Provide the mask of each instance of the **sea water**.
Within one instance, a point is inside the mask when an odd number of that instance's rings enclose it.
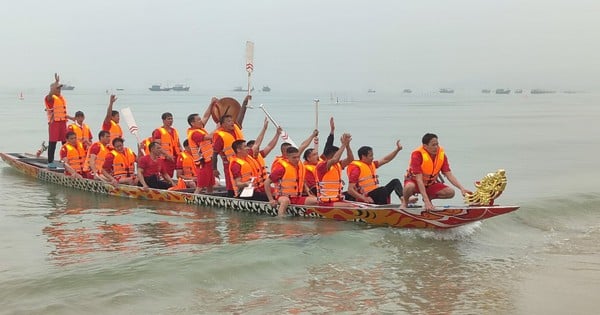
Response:
[[[468,189],[486,173],[505,168],[509,185],[496,203],[521,205],[517,212],[454,229],[442,231],[374,227],[359,223],[299,218],[276,218],[220,209],[101,196],[37,181],[0,163],[0,314],[184,314],[213,313],[278,314],[284,313],[429,314],[593,314],[600,306],[597,296],[600,291],[600,199],[597,162],[600,140],[600,95],[594,93],[530,95],[494,95],[465,90],[448,95],[415,90],[412,94],[349,92],[333,99],[330,92],[314,93],[255,92],[243,126],[248,139],[256,137],[264,119],[261,103],[298,144],[315,129],[315,98],[319,98],[318,124],[322,146],[329,131],[329,117],[334,117],[336,145],[343,132],[351,133],[354,153],[363,144],[373,147],[376,160],[390,153],[399,139],[404,148],[393,161],[377,170],[383,183],[404,176],[410,154],[426,131],[436,133],[450,160],[453,173]],[[172,112],[180,135],[187,129],[186,117],[191,113],[203,113],[212,96],[233,96],[241,102],[245,94],[223,91],[160,92],[120,90],[115,108],[131,107],[142,138],[161,125],[161,113]],[[29,91],[18,101],[18,91],[0,91],[0,111],[6,136],[0,144],[0,152],[35,152],[48,135],[42,101],[46,91]],[[69,113],[83,110],[96,139],[110,96],[103,91],[73,91],[65,91]],[[462,204],[460,197],[433,201],[438,206]],[[125,145],[133,146],[135,138],[127,132]],[[270,125],[264,144],[273,136],[274,128]],[[267,160],[279,153],[277,147]]]

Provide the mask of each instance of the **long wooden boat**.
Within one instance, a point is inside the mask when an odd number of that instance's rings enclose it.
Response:
[[[506,185],[506,178],[503,170],[495,173],[488,174],[478,185],[478,190],[471,196],[469,201],[489,205],[483,206],[453,206],[439,207],[432,211],[426,211],[422,208],[418,207],[402,209],[397,205],[385,205],[381,206],[357,203],[354,207],[291,206],[288,209],[288,213],[295,216],[323,218],[346,221],[356,221],[378,226],[387,226],[403,228],[418,228],[447,229],[490,218],[517,210],[519,206],[505,206],[493,205],[493,201],[501,194]],[[87,179],[80,179],[63,174],[64,170],[60,169],[47,169],[47,160],[30,154],[10,153],[0,153],[0,157],[9,165],[20,172],[43,181],[61,185],[67,187],[102,194],[120,197],[207,206],[274,216],[278,211],[266,202],[238,199],[217,195],[195,194],[183,191],[173,191],[154,189],[143,189],[137,186],[123,185],[114,186],[105,182]]]

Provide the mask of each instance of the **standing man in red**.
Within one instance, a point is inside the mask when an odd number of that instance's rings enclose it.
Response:
[[[112,141],[116,138],[123,138],[123,133],[121,128],[119,124],[120,120],[120,116],[118,111],[113,110],[113,106],[117,99],[116,95],[110,95],[109,105],[108,106],[106,115],[102,125],[102,130],[110,132],[109,148],[112,149]]]
[[[67,114],[67,108],[66,110],[67,103],[65,99],[61,94],[62,84],[59,83],[60,79],[58,75],[54,73],[55,82],[50,85],[50,90],[48,94],[45,98],[45,109],[48,120],[49,139],[48,154],[48,168],[57,168],[59,164],[54,162],[54,158],[57,142],[59,141],[64,144],[66,142],[67,124],[67,120],[71,119],[72,121],[73,118]]]
[[[163,150],[164,154],[161,158],[165,168],[166,173],[172,178],[173,177],[176,166],[177,159],[182,149],[177,130],[172,127],[173,123],[173,115],[168,112],[164,112],[161,117],[163,124],[162,126],[154,130],[152,134],[153,141],[159,143]]]
[[[435,208],[430,200],[435,199],[446,199],[453,198],[455,194],[454,189],[439,181],[439,176],[441,172],[452,184],[460,190],[462,195],[472,192],[464,188],[452,173],[449,164],[447,156],[442,148],[439,144],[437,135],[430,133],[426,133],[422,138],[422,145],[412,152],[408,169],[405,177],[402,207],[406,209],[407,201],[412,195],[418,193],[422,195],[425,210],[434,210]]]
[[[234,189],[229,172],[229,159],[233,158],[236,154],[232,147],[233,142],[236,140],[240,140],[245,139],[242,130],[242,125],[248,102],[251,98],[251,95],[247,95],[243,102],[242,107],[237,116],[235,121],[231,115],[225,115],[220,118],[220,127],[215,132],[213,138],[213,149],[212,164],[213,174],[216,178],[220,176],[218,169],[218,156],[220,155],[222,160],[224,175],[226,182],[226,187],[229,197],[234,197]]]
[[[212,143],[213,133],[210,133],[204,128],[210,117],[213,106],[217,100],[214,96],[210,104],[201,118],[198,114],[190,114],[187,119],[188,123],[190,126],[187,131],[187,139],[191,152],[192,156],[197,168],[197,177],[195,193],[200,193],[205,189],[208,194],[212,193],[215,182],[212,166],[213,147]]]

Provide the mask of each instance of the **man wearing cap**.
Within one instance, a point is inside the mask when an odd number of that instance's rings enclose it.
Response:
[[[54,162],[54,156],[56,148],[56,143],[60,140],[63,144],[66,142],[67,124],[67,120],[73,120],[73,118],[67,114],[66,103],[67,103],[65,99],[61,94],[61,89],[63,85],[59,83],[60,77],[55,73],[54,75],[55,81],[50,86],[50,90],[48,94],[45,98],[45,110],[47,115],[49,135],[48,158],[48,168],[57,168],[58,164]]]

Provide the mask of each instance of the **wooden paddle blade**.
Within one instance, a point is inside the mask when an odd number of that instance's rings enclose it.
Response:
[[[241,109],[241,106],[239,102],[233,98],[229,97],[225,97],[218,100],[217,103],[213,106],[211,115],[214,122],[218,123],[221,117],[225,115],[231,115],[235,121],[236,118],[237,120],[237,116]]]

